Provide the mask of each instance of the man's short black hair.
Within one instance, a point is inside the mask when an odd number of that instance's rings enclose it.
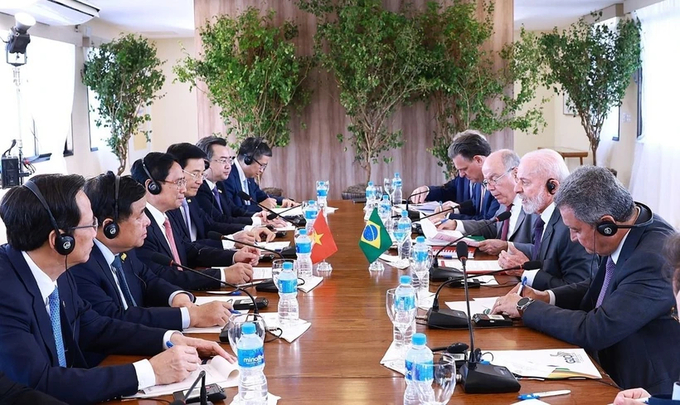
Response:
[[[459,155],[470,161],[476,156],[489,156],[491,153],[491,146],[482,134],[475,130],[467,130],[455,135],[453,141],[448,150],[449,157],[452,159]]]
[[[212,160],[213,156],[213,152],[212,145],[219,145],[227,147],[227,143],[225,139],[219,137],[212,135],[214,136],[209,136],[201,138],[195,145],[202,150],[206,155],[208,160]]]
[[[131,175],[134,180],[143,185],[149,177],[146,173],[143,167],[143,163],[153,178],[153,180],[160,182],[166,180],[169,174],[169,170],[176,161],[174,157],[166,153],[155,152],[151,152],[142,159],[139,159],[133,163],[131,170]]]
[[[243,160],[243,157],[247,155],[253,157],[257,160],[262,156],[272,157],[272,151],[263,138],[257,137],[249,137],[244,140],[239,147],[238,156],[239,159]]]
[[[50,233],[54,230],[47,211],[35,195],[26,186],[17,186],[10,189],[0,203],[0,216],[6,227],[7,239],[10,246],[15,249],[23,251],[31,251],[39,248],[47,241]],[[81,219],[81,214],[76,201],[76,194],[82,189],[85,182],[84,178],[79,175],[46,174],[34,176],[31,180],[37,187],[44,198],[60,230],[69,235],[69,229],[78,226]]]
[[[188,160],[193,159],[198,159],[207,160],[207,156],[205,152],[198,147],[192,144],[188,143],[178,143],[169,146],[166,152],[174,157],[181,167],[185,168]]]
[[[90,179],[85,182],[84,191],[90,200],[91,205],[94,215],[98,220],[101,227],[106,218],[115,219],[115,181],[116,175],[110,171],[105,174],[100,175]],[[119,181],[119,185],[117,205],[119,222],[126,220],[132,214],[131,205],[144,197],[146,191],[144,187],[129,176],[122,176]]]

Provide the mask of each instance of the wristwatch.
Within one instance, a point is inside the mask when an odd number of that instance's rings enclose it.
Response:
[[[528,297],[523,297],[517,302],[516,307],[516,308],[519,313],[521,317],[522,316],[524,312],[529,305],[534,302],[534,300]]]

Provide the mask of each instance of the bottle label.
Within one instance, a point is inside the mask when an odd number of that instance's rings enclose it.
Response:
[[[417,262],[424,262],[428,260],[428,251],[420,251],[416,250],[415,252],[414,250],[414,260]]]
[[[327,189],[317,189],[317,196],[320,197],[327,197],[328,191]]]
[[[264,355],[263,346],[259,346],[261,347],[250,349],[244,349],[238,348],[238,363],[240,367],[248,368],[260,366],[264,365]]]
[[[307,254],[311,253],[311,243],[307,242],[303,242],[299,243],[296,243],[296,253],[299,254]]]
[[[278,288],[281,293],[293,293],[297,291],[297,278],[291,279],[281,279],[279,276],[278,283]]]
[[[424,363],[417,363],[413,369],[413,374],[412,379],[416,381],[433,381],[433,372],[434,368],[433,365],[433,361],[429,361]]]
[[[412,380],[413,378],[413,362],[408,360],[405,360],[405,366],[406,370],[405,375],[406,380]]]
[[[395,306],[397,310],[409,311],[415,308],[415,299],[414,295],[406,295],[402,296],[396,297],[395,302]]]

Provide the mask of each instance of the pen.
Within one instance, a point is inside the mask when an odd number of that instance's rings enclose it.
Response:
[[[527,278],[526,276],[522,278],[522,281],[517,293],[520,296],[522,296],[522,292],[524,287],[527,283]]]
[[[174,346],[172,342],[171,341],[167,341],[166,344],[167,348],[169,349],[173,347]]]
[[[518,396],[518,399],[522,400],[537,399],[547,397],[562,395],[567,395],[571,393],[571,391],[569,390],[558,390],[556,391],[551,391],[543,392],[528,394],[523,394]]]
[[[230,309],[228,310],[233,314],[241,314],[238,310]]]

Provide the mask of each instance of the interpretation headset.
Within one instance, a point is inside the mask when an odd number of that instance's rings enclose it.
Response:
[[[47,212],[52,226],[56,233],[55,244],[55,250],[61,255],[69,255],[75,248],[75,238],[71,235],[61,232],[53,215],[47,203],[36,184],[29,180],[23,185],[35,195]]]
[[[161,186],[159,182],[154,179],[150,172],[147,168],[145,164],[145,158],[143,158],[142,161],[142,166],[144,171],[148,177],[150,181],[147,185],[147,189],[152,195],[156,195],[160,194],[161,190]]]
[[[246,153],[243,157],[243,161],[245,165],[250,165],[255,161],[254,157],[257,152],[258,149],[263,142],[263,138],[258,138],[258,142],[250,153]]]
[[[553,195],[556,193],[558,185],[556,180],[553,178],[551,178],[547,180],[546,184],[546,188],[549,194]]]
[[[120,178],[117,174],[115,177],[114,190],[114,206],[113,221],[105,225],[103,229],[104,235],[109,239],[113,239],[119,234],[120,230],[118,223],[119,210],[118,205]]]
[[[641,208],[640,215],[641,217],[645,210],[649,212],[649,218],[643,222],[638,224],[627,225],[617,224],[611,221],[603,221],[595,225],[598,233],[604,236],[612,236],[616,234],[619,229],[629,229],[641,227],[645,227],[649,225],[653,222],[653,213],[651,209],[647,206],[641,203],[636,202],[635,204]]]

